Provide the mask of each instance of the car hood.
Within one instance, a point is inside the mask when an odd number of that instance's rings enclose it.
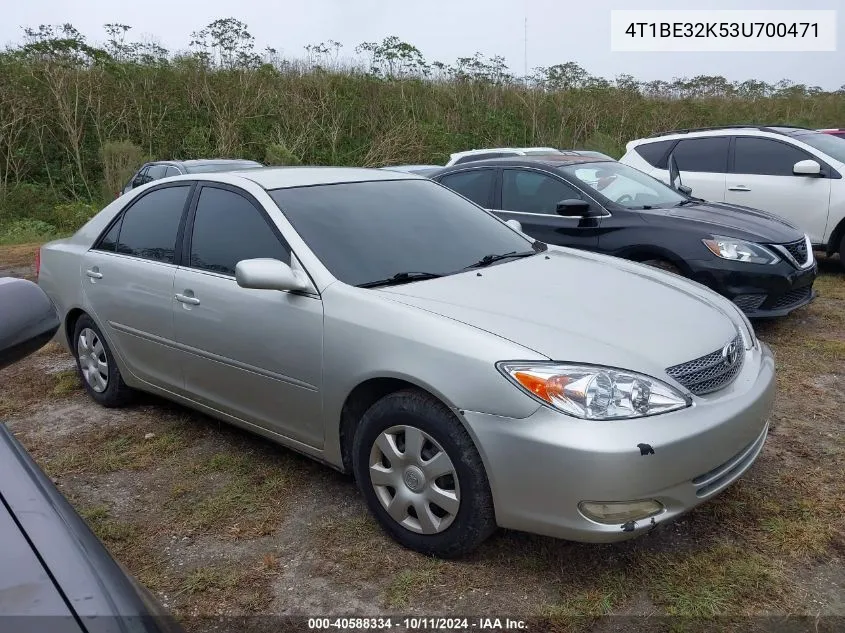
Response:
[[[767,212],[738,205],[713,202],[697,202],[683,207],[675,207],[665,211],[667,216],[681,218],[701,223],[704,230],[726,237],[734,237],[761,243],[785,243],[802,239],[805,235],[791,224]]]
[[[383,296],[472,326],[509,340],[553,360],[601,364],[661,375],[667,367],[699,357],[721,348],[737,334],[741,327],[739,317],[721,304],[721,298],[705,287],[672,274],[621,259],[557,247],[530,257],[442,278],[381,289]]]

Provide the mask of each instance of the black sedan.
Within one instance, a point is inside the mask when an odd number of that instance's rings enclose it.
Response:
[[[59,633],[176,633],[184,631],[155,599],[116,562],[72,507],[4,425],[0,424],[0,579],[0,630],[21,633],[48,631]],[[20,279],[0,278],[0,369],[38,350],[51,339],[59,327],[58,316],[49,298],[36,284]]]
[[[780,317],[812,301],[817,268],[808,237],[793,226],[768,213],[734,205],[707,202],[684,194],[633,168],[611,160],[565,155],[492,159],[445,168],[428,176],[505,219],[519,221],[523,232],[543,242],[599,252],[657,266],[693,279],[728,297],[750,317]]]

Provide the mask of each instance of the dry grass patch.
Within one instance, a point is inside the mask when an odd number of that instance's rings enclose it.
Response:
[[[306,475],[302,463],[298,459],[287,460],[281,455],[235,446],[230,449],[197,459],[181,466],[165,508],[172,522],[183,530],[191,533],[212,531],[236,538],[263,536],[273,533],[296,496],[295,492]]]
[[[40,243],[26,243],[28,244],[6,245],[0,245],[0,266],[12,268],[17,268],[34,265],[35,257],[41,245]]]
[[[788,586],[784,563],[741,546],[725,543],[719,543],[695,553],[676,554],[670,553],[651,554],[639,564],[639,579],[645,586],[653,603],[663,608],[665,614],[673,616],[708,617],[723,615],[753,615],[762,611],[783,609],[788,602]]]
[[[43,459],[42,468],[53,477],[79,473],[104,474],[124,470],[144,470],[169,459],[188,446],[191,440],[181,424],[148,426],[132,431],[120,427],[114,428],[104,427],[91,432],[74,436],[56,446],[48,447],[50,454]],[[35,447],[31,452],[39,454],[45,447]]]

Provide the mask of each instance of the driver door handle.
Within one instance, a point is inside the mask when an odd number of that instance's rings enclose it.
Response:
[[[101,279],[104,275],[95,269],[89,269],[87,270],[86,271],[86,275],[91,278],[94,279]]]
[[[752,190],[748,187],[743,185],[736,185],[738,186],[733,186],[728,188],[729,191],[734,191],[747,192]]]
[[[175,296],[176,300],[182,303],[192,305],[200,305],[200,300],[195,297],[182,294],[176,294]]]

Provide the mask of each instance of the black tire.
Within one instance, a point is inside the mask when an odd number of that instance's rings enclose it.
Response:
[[[845,235],[843,235],[840,241],[839,249],[840,265],[845,269]]]
[[[664,259],[651,259],[647,260],[643,260],[641,263],[669,272],[676,274],[680,276],[684,276],[681,270],[673,263]]]
[[[483,463],[468,433],[461,423],[444,404],[428,394],[417,390],[404,390],[387,395],[378,401],[365,413],[356,429],[353,442],[353,469],[358,486],[371,511],[388,534],[405,547],[429,555],[445,558],[461,557],[474,550],[496,530],[493,501]],[[459,505],[448,527],[437,533],[425,534],[413,531],[392,518],[380,501],[370,477],[370,457],[375,443],[381,433],[395,426],[415,427],[435,441],[451,460],[460,490]],[[433,450],[437,448],[432,445],[424,444]],[[430,484],[426,482],[423,488],[428,489]]]
[[[97,324],[86,313],[79,317],[74,328],[74,334],[71,347],[76,363],[77,372],[89,396],[96,402],[105,407],[120,407],[130,402],[134,394],[133,390],[125,384],[113,355]],[[101,358],[105,358],[107,365],[107,378],[105,388],[99,392],[89,381],[83,369],[83,364],[80,355],[80,338],[85,330],[94,332],[102,347]]]

